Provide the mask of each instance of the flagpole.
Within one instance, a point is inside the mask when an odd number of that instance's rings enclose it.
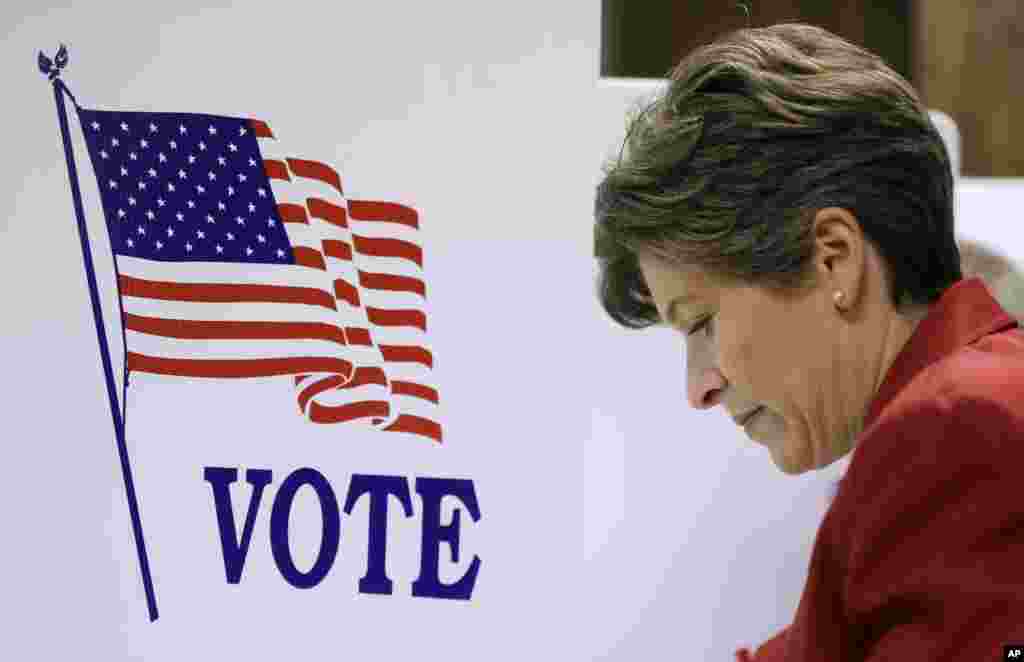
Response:
[[[113,422],[142,578],[151,623],[158,618],[158,614],[152,582],[126,444],[123,420],[119,408],[116,388],[100,302],[75,164],[63,95],[67,93],[77,108],[78,104],[59,78],[60,70],[68,63],[67,49],[62,44],[53,63],[40,51],[39,56],[39,69],[52,80],[66,160],[87,278]]]

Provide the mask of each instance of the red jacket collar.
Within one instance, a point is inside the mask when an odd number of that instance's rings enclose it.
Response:
[[[999,305],[982,279],[977,277],[960,280],[946,290],[918,326],[889,369],[883,382],[869,408],[863,429],[870,426],[889,402],[925,367],[958,349],[974,342],[984,336],[1018,326],[1018,322]]]

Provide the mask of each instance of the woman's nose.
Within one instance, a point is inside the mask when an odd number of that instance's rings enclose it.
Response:
[[[725,385],[725,380],[718,371],[709,369],[702,371],[689,381],[688,390],[688,399],[691,407],[698,409],[708,409],[720,403]]]

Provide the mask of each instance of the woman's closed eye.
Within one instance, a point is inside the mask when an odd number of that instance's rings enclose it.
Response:
[[[686,335],[691,336],[703,329],[707,328],[709,335],[711,328],[711,316],[705,316],[700,319],[690,330]]]

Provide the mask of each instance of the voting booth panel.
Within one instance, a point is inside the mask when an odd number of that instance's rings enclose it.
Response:
[[[294,3],[255,9],[242,4],[123,7],[114,21],[91,8],[13,8],[4,53],[12,63],[67,38],[71,57],[61,74],[83,111],[67,100],[68,128],[117,402],[111,410],[53,95],[37,72],[15,80],[9,117],[25,128],[8,175],[2,265],[10,317],[2,336],[9,442],[4,497],[14,538],[0,555],[10,574],[4,611],[11,659],[95,658],[117,660],[333,658],[487,660],[730,659],[737,645],[758,643],[790,620],[803,586],[810,549],[840,463],[812,475],[788,478],[719,411],[695,412],[686,404],[682,345],[669,330],[624,331],[607,319],[595,296],[591,213],[602,160],[619,148],[627,109],[660,83],[600,79],[600,7],[576,1],[488,6]],[[1024,256],[1024,236],[999,216],[1024,201],[1020,182],[958,181],[959,231]],[[118,455],[117,416],[121,416],[126,466]],[[278,270],[277,249],[299,270]],[[264,298],[285,289],[301,301]]]

